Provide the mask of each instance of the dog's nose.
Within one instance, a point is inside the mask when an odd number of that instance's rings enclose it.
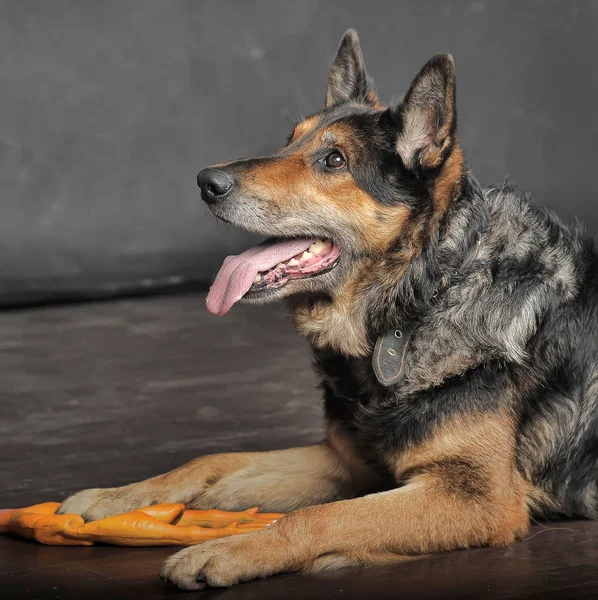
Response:
[[[197,183],[201,191],[201,196],[204,201],[209,204],[214,203],[226,195],[234,187],[234,181],[232,176],[227,170],[220,168],[206,168],[197,175]]]

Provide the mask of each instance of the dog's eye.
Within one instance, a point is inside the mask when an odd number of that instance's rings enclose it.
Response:
[[[324,163],[327,167],[331,169],[341,169],[346,165],[346,161],[344,157],[339,152],[335,151],[326,156]]]

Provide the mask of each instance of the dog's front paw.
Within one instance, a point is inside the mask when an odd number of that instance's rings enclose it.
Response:
[[[220,539],[204,543],[184,549],[167,559],[160,576],[165,583],[174,585],[185,590],[203,590],[206,586],[219,587],[228,587],[238,583],[279,573],[293,570],[292,549],[286,546],[286,542],[266,530],[258,532]]]
[[[131,487],[86,489],[71,496],[64,501],[56,512],[60,514],[75,514],[80,515],[87,521],[98,520],[137,509],[152,503],[152,500],[135,490]]]

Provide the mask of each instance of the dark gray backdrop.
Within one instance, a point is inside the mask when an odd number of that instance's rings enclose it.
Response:
[[[496,182],[508,174],[567,219],[579,214],[592,233],[598,229],[596,186],[598,159],[598,2],[567,0],[409,0],[396,2],[312,0],[279,1],[119,0],[0,0],[0,299],[2,303],[42,299],[58,294],[96,293],[210,280],[225,254],[246,247],[249,237],[207,218],[195,186],[195,175],[202,166],[236,157],[270,152],[283,142],[293,117],[319,109],[324,95],[328,66],[344,29],[358,28],[368,66],[384,99],[402,95],[419,68],[434,52],[451,51],[457,64],[461,138],[471,164],[483,182]]]

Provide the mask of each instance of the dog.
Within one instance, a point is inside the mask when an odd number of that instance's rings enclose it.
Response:
[[[241,510],[253,505],[288,515],[266,530],[209,542],[182,550],[166,561],[161,577],[187,590],[224,586],[281,573],[379,564],[460,548],[509,545],[526,534],[532,517],[598,517],[598,263],[592,240],[508,185],[483,189],[467,167],[457,132],[454,61],[450,55],[436,55],[424,66],[401,101],[387,106],[379,100],[368,78],[356,32],[346,31],[331,67],[324,109],[295,125],[286,145],[272,156],[240,160],[205,169],[197,177],[202,196],[213,215],[226,222],[270,237],[265,243],[225,261],[207,297],[208,310],[221,316],[237,302],[260,304],[285,299],[298,332],[309,339],[324,398],[328,437],[322,444],[273,452],[226,454],[201,457],[169,473],[121,488],[84,490],[66,500],[59,511],[97,519],[157,502],[182,502],[189,508]]]

